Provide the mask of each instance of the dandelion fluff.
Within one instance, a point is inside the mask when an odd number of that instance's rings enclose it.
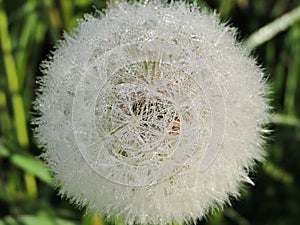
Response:
[[[255,162],[263,159],[261,128],[267,121],[266,85],[263,79],[263,73],[256,63],[235,40],[235,30],[219,22],[217,15],[212,15],[184,3],[174,3],[167,5],[151,2],[146,4],[118,2],[109,6],[105,13],[95,17],[87,14],[70,35],[66,35],[48,61],[42,65],[44,76],[40,80],[40,87],[36,105],[41,114],[36,120],[37,125],[36,135],[40,145],[46,150],[44,156],[62,195],[81,206],[87,206],[88,210],[104,215],[121,217],[127,224],[140,223],[166,224],[175,221],[181,223],[203,217],[212,209],[229,201],[229,196],[238,197],[240,182],[252,183],[247,174]]]

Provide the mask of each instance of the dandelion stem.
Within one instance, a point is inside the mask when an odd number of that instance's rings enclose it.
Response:
[[[250,36],[245,42],[244,45],[250,51],[255,49],[255,48],[271,39],[279,33],[287,29],[287,28],[295,23],[300,20],[300,6],[293,10],[283,15],[277,19],[272,22],[261,28]]]

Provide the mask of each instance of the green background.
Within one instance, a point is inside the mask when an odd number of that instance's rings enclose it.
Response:
[[[52,225],[90,224],[97,225],[105,223],[102,218],[94,215],[85,215],[84,209],[80,210],[69,204],[67,200],[57,198],[57,191],[51,186],[49,173],[42,162],[38,157],[42,151],[36,147],[31,130],[34,126],[30,124],[33,115],[32,102],[35,97],[36,77],[41,76],[39,65],[48,55],[62,35],[64,30],[68,33],[76,24],[76,20],[82,17],[84,13],[94,13],[96,8],[101,9],[107,6],[104,0],[60,0],[55,1],[47,0],[0,0],[0,138],[0,225],[20,224],[25,225]],[[204,220],[197,222],[201,224],[238,224],[242,225],[255,224],[298,224],[300,220],[300,108],[300,22],[298,21],[269,41],[254,49],[253,53],[257,58],[258,62],[264,67],[271,87],[271,101],[273,118],[270,127],[273,131],[268,138],[268,143],[265,149],[268,154],[266,162],[257,166],[256,172],[251,174],[256,186],[242,186],[242,196],[240,200],[232,200],[232,206],[213,212]],[[234,26],[239,28],[239,40],[243,40],[263,26],[300,5],[299,0],[208,0],[201,3],[215,9],[220,15],[223,22],[227,21]]]

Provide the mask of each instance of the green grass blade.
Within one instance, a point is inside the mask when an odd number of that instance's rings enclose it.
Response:
[[[9,90],[13,93],[18,91],[19,89],[19,85],[17,72],[16,68],[15,61],[12,54],[11,40],[8,29],[8,25],[6,12],[2,9],[2,4],[0,4],[0,33],[1,47],[3,55],[4,60],[4,64],[6,71],[8,86]]]
[[[28,155],[15,154],[11,156],[11,161],[14,165],[27,172],[34,175],[46,183],[50,184],[51,180],[51,176],[48,170],[42,161],[29,155]]]
[[[293,10],[288,13],[284,14],[284,15],[263,27],[258,30],[258,31],[254,33],[245,41],[244,45],[247,49],[252,50],[256,48],[260,45],[266,42],[271,39],[279,33],[287,29],[287,28],[295,23],[300,20],[300,6]]]

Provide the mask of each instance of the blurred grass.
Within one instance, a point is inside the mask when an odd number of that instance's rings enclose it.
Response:
[[[30,123],[36,76],[40,76],[39,65],[61,36],[64,30],[68,31],[75,26],[77,19],[81,18],[84,13],[94,12],[94,7],[101,9],[106,6],[105,0],[0,0],[0,126],[0,225],[26,224],[58,224],[67,225],[72,224],[97,225],[104,224],[103,220],[96,216],[89,216],[77,210],[66,201],[56,197],[56,193],[51,186],[51,179],[48,171],[37,156],[41,153],[36,147],[32,136]],[[293,22],[289,28],[254,50],[260,64],[264,66],[271,84],[272,96],[271,103],[273,107],[274,115],[271,127],[274,131],[268,141],[267,149],[269,156],[265,164],[258,168],[258,172],[252,176],[256,181],[256,187],[243,187],[243,198],[238,201],[233,201],[232,206],[227,208],[222,212],[218,211],[205,221],[199,221],[199,224],[210,224],[214,225],[227,224],[297,224],[300,220],[300,114],[300,22]],[[216,0],[208,0],[201,3],[216,9],[224,21],[228,21],[240,29],[240,39],[244,40],[263,26],[300,5],[299,0],[232,0],[228,1]]]

